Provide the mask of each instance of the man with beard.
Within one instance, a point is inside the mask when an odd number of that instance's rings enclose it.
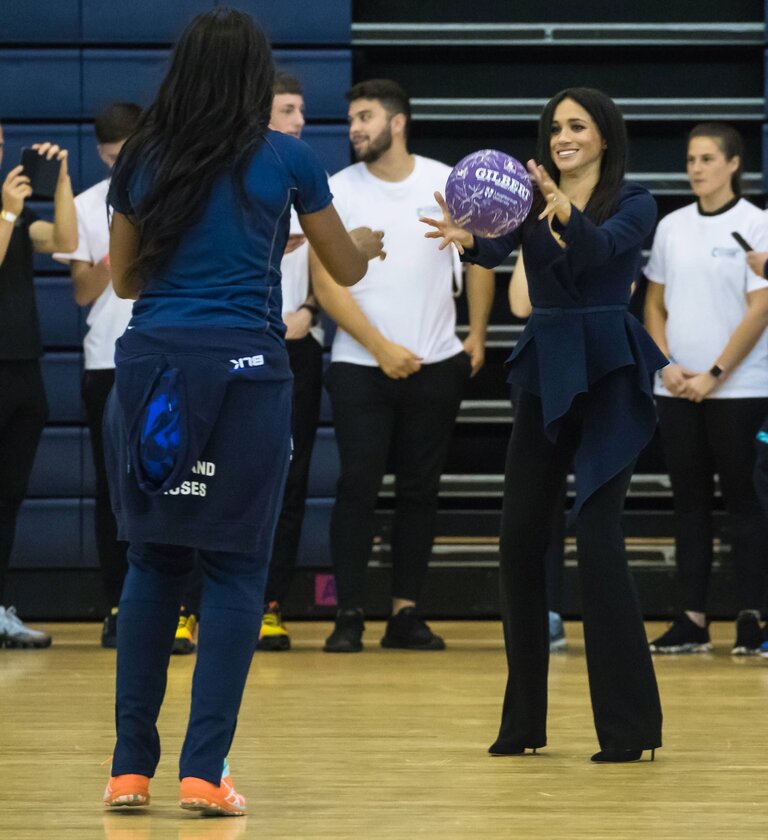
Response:
[[[454,278],[460,287],[461,271],[456,251],[430,248],[418,219],[433,212],[435,191],[444,189],[450,166],[410,153],[407,145],[410,104],[407,94],[395,81],[381,79],[358,83],[348,93],[350,139],[358,162],[330,178],[334,201],[347,230],[364,225],[384,232],[387,260],[370,263],[368,276],[352,289],[338,287],[316,259],[312,259],[313,284],[321,306],[338,324],[327,381],[332,403],[341,469],[331,523],[331,547],[339,606],[334,630],[323,647],[326,652],[356,652],[362,650],[366,566],[371,551],[376,501],[391,445],[397,490],[392,537],[392,614],[381,642],[383,647],[428,650],[444,649],[444,640],[432,632],[416,611],[432,549],[440,476],[466,381],[483,365],[486,328],[494,291],[493,272],[471,266],[466,277],[471,330],[463,345],[456,336],[456,314],[453,300]]]

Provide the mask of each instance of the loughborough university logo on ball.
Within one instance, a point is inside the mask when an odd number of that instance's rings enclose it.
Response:
[[[488,149],[475,152],[460,160],[450,173],[446,186],[446,201],[455,222],[478,236],[493,238],[509,233],[519,227],[530,211],[532,202],[532,189],[528,173],[520,162],[501,151]]]

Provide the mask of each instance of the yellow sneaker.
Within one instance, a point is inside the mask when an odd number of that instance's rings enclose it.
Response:
[[[198,622],[197,617],[193,614],[188,614],[182,610],[179,616],[179,620],[171,653],[184,655],[193,653],[196,649],[196,638]]]
[[[286,651],[290,649],[290,637],[282,620],[279,603],[275,601],[270,601],[263,617],[257,649],[265,651]]]

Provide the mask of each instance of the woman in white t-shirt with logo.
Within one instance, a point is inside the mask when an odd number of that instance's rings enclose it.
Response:
[[[680,611],[670,628],[650,645],[658,653],[704,652],[712,649],[706,622],[706,600],[712,560],[714,473],[718,474],[729,521],[739,611],[733,655],[754,654],[761,646],[760,612],[764,590],[764,568],[768,539],[752,480],[755,458],[754,437],[768,411],[768,283],[749,270],[744,251],[731,234],[736,231],[755,251],[768,251],[768,216],[741,196],[742,143],[738,131],[722,123],[701,123],[692,130],[688,140],[687,172],[696,201],[666,216],[658,226],[646,272],[649,282],[645,314],[645,327],[671,362],[657,377],[655,388],[662,440],[674,494],[676,555]]]

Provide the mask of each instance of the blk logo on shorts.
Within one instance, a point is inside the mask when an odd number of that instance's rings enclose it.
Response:
[[[253,356],[243,357],[236,359],[229,359],[233,366],[232,370],[242,370],[254,367],[263,366],[265,362],[263,354]]]

